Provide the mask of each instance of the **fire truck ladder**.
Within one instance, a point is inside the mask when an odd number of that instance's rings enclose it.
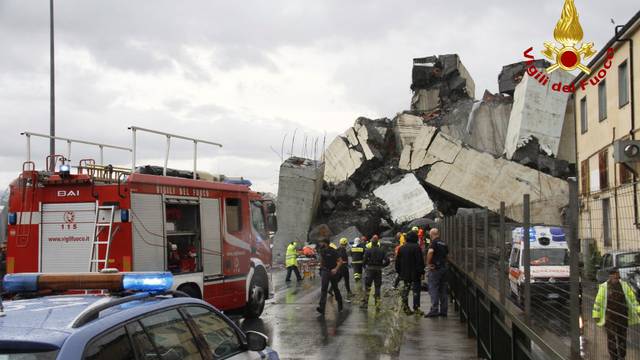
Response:
[[[89,265],[89,272],[97,272],[108,267],[108,261],[110,253],[110,247],[113,235],[113,226],[115,210],[115,206],[111,205],[112,206],[97,206],[96,210],[96,214],[94,232],[91,248],[91,255]],[[104,229],[107,231],[107,240],[100,240],[100,235]],[[107,213],[103,221],[101,218],[101,210]],[[101,245],[104,250],[104,257],[100,258]],[[103,222],[104,220],[108,220],[108,222]],[[102,263],[102,269],[99,267]]]

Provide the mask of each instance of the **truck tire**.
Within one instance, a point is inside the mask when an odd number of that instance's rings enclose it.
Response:
[[[244,317],[250,319],[254,319],[259,318],[263,311],[265,306],[266,300],[266,289],[262,287],[256,279],[252,279],[250,286],[249,293],[249,298],[247,304],[245,308]]]
[[[193,298],[202,299],[201,295],[200,290],[197,285],[189,284],[186,284],[179,286],[177,290],[181,291]]]

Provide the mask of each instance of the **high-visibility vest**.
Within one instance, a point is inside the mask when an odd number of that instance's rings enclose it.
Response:
[[[297,255],[298,257],[296,246],[297,245],[295,242],[288,245],[286,252],[286,259],[285,266],[288,267],[293,266],[297,266]]]
[[[351,249],[352,264],[363,264],[364,248],[360,246],[356,246]]]
[[[620,280],[625,297],[627,306],[628,318],[628,325],[634,325],[640,323],[640,307],[634,293],[633,288],[624,281]],[[607,305],[608,291],[608,282],[605,282],[601,284],[600,283],[598,292],[596,296],[592,313],[592,317],[599,319],[597,325],[601,327],[605,325],[606,321],[605,318]]]

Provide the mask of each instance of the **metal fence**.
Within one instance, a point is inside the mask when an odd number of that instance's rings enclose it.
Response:
[[[622,278],[632,289],[637,297],[640,287],[640,275],[637,271],[640,267],[640,232],[638,222],[638,195],[637,184],[629,183],[614,188],[582,195],[579,204],[579,219],[578,232],[581,242],[582,317],[583,323],[583,352],[586,359],[602,359],[609,358],[608,347],[607,327],[598,327],[592,318],[592,311],[599,285],[608,279],[610,268],[618,269]],[[622,315],[621,327],[608,331],[626,336],[627,351],[626,359],[640,359],[640,330],[637,326],[630,326],[625,330],[626,316]]]
[[[593,302],[583,298],[581,303],[580,260],[580,242],[578,238],[578,202],[577,185],[572,182],[570,188],[571,203],[565,217],[565,224],[530,224],[529,195],[523,197],[523,218],[521,222],[515,222],[505,217],[504,203],[499,213],[481,209],[468,210],[455,216],[445,218],[441,226],[442,236],[449,247],[451,264],[450,279],[450,289],[455,307],[460,313],[461,320],[467,323],[469,334],[477,338],[479,357],[487,359],[568,359],[582,357],[592,359],[608,358],[602,355],[603,339],[601,332],[592,333],[583,330],[592,323],[590,313]],[[519,244],[512,242],[513,236],[522,238]]]

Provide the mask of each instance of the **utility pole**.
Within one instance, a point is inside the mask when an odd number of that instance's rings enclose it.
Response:
[[[54,7],[53,0],[50,0],[50,134],[49,134],[52,138],[50,138],[50,148],[51,164],[47,165],[52,167],[51,171],[55,171],[55,162],[54,158],[55,152],[55,140],[53,137],[55,136],[55,79],[54,56]]]

